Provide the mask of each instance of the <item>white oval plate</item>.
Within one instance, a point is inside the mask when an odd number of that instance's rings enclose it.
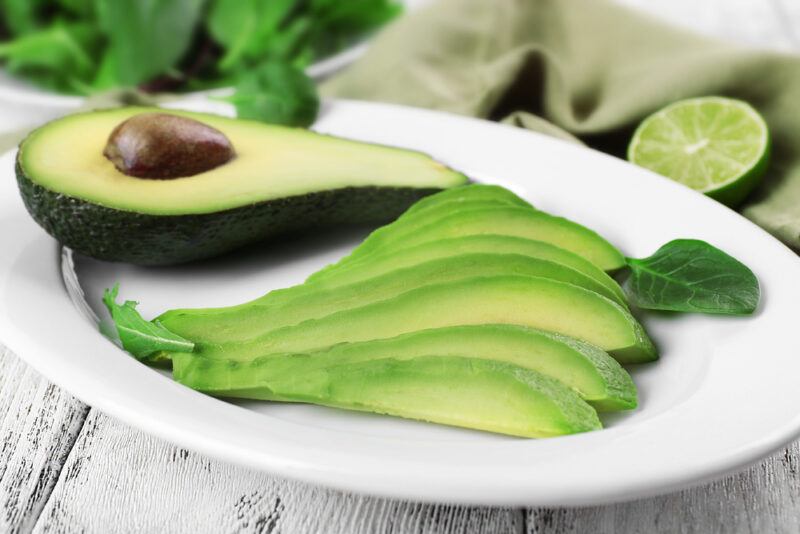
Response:
[[[605,417],[606,429],[588,434],[534,441],[310,406],[250,402],[231,404],[189,390],[132,359],[106,339],[72,304],[61,278],[58,246],[26,215],[15,186],[11,153],[0,159],[0,241],[0,339],[44,375],[88,403],[128,423],[187,448],[272,473],[349,490],[419,500],[493,504],[578,505],[628,499],[664,492],[720,476],[764,456],[795,437],[800,429],[800,363],[796,325],[800,288],[800,261],[786,247],[733,211],[670,181],[600,153],[512,127],[428,111],[377,104],[338,102],[327,105],[315,129],[342,136],[423,150],[480,180],[507,185],[540,208],[573,218],[603,233],[629,256],[646,256],[673,237],[705,238],[747,263],[762,280],[763,300],[756,316],[745,318],[647,314],[643,321],[661,349],[661,360],[631,370],[641,393],[641,407],[631,413]],[[88,301],[98,313],[101,289],[121,281],[122,296],[141,300],[141,311],[148,318],[169,307],[230,305],[300,281],[311,272],[347,253],[364,234],[364,230],[324,234],[280,246],[258,246],[228,257],[182,267],[148,269],[76,258],[76,269]]]

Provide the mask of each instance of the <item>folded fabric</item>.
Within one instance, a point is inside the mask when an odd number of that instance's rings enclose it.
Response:
[[[800,250],[800,76],[800,57],[744,48],[678,30],[642,14],[603,0],[442,0],[427,8],[406,16],[382,32],[363,59],[322,87],[325,95],[419,106],[507,122],[567,139],[574,135],[589,145],[622,157],[634,127],[647,115],[673,101],[693,96],[722,95],[747,100],[767,118],[773,138],[773,159],[764,184],[748,198],[741,212],[796,250]]]

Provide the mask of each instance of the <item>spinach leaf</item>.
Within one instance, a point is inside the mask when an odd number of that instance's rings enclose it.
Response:
[[[367,34],[383,25],[399,14],[402,10],[401,4],[392,0],[351,0],[344,2],[337,0],[311,0],[307,15],[314,22],[308,42],[315,55],[324,54],[324,50],[337,50],[353,43],[353,37]]]
[[[245,61],[252,62],[262,61],[267,58],[281,58],[272,48],[271,41],[280,36],[282,25],[298,4],[297,0],[215,0],[210,10],[207,23],[210,34],[216,42],[227,50],[219,63],[219,68],[225,72]]]
[[[64,10],[74,15],[86,17],[91,16],[94,10],[94,0],[57,0],[57,4],[64,8]],[[49,1],[52,3],[52,0]]]
[[[63,91],[72,92],[91,77],[96,63],[88,51],[96,47],[96,43],[100,36],[92,25],[80,23],[65,23],[58,21],[47,29],[36,31],[11,41],[0,44],[0,60],[5,60],[5,66],[8,71],[36,78],[39,82]]]
[[[100,25],[108,39],[110,49],[115,57],[107,62],[115,67],[116,86],[134,86],[172,70],[190,47],[197,23],[202,11],[204,0],[96,0],[96,8]]]
[[[752,271],[733,257],[701,240],[680,239],[669,242],[647,259],[627,259],[630,275],[623,285],[632,303],[641,308],[672,311],[740,315],[751,314],[756,309],[760,296],[759,284]]]
[[[319,99],[314,82],[300,69],[287,63],[272,61],[261,66],[257,69],[242,73],[236,86],[235,94],[224,99],[236,107],[238,117],[291,126],[305,127],[314,122],[319,108]]]
[[[157,322],[149,322],[143,319],[135,308],[138,303],[134,301],[126,301],[121,305],[116,303],[119,288],[118,284],[112,289],[104,291],[103,300],[111,314],[124,349],[140,360],[147,361],[158,358],[159,351],[186,352],[192,352],[194,348],[193,343],[171,332]]]
[[[86,94],[126,87],[137,87],[151,91],[177,89],[181,91],[233,86],[238,92],[231,101],[237,106],[240,116],[292,125],[305,125],[312,121],[318,106],[316,94],[310,83],[298,69],[359,40],[399,12],[400,4],[394,0],[193,0],[0,0],[0,65],[14,74],[59,92]]]
[[[46,0],[0,0],[0,9],[2,16],[2,26],[15,36],[24,35],[39,28],[39,13]]]

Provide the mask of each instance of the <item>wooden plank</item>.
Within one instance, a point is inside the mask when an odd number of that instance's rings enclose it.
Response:
[[[67,455],[75,441],[88,411],[88,407],[44,379],[5,348],[0,345],[0,533],[26,532],[30,530],[41,512],[55,484]]]
[[[446,533],[521,532],[524,526],[520,510],[423,505],[355,495],[275,478],[262,473],[218,462],[145,435],[93,410],[87,420],[48,503],[33,532],[52,533],[79,531],[111,533],[167,531],[177,533],[228,532],[313,533],[324,532],[350,534],[383,532]]]
[[[800,532],[800,449],[797,443],[742,473],[711,484],[661,497],[610,506],[568,509],[531,509],[527,515],[527,532],[531,534],[565,534],[591,532],[598,534],[613,533],[670,533],[674,532],[703,534],[726,533],[793,533]]]

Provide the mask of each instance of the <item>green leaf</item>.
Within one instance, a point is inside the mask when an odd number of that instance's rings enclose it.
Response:
[[[81,23],[65,23],[58,21],[46,29],[33,32],[9,42],[0,44],[0,60],[5,60],[5,68],[12,73],[35,78],[50,86],[54,86],[63,91],[74,92],[75,86],[90,79],[95,63],[89,52],[96,44],[100,37],[93,26]]]
[[[29,33],[37,29],[40,25],[39,16],[41,10],[46,1],[44,0],[0,0],[0,15],[2,15],[2,26],[6,28],[11,34],[17,36]]]
[[[377,29],[395,17],[402,11],[401,3],[391,0],[351,0],[344,2],[337,0],[311,0],[306,15],[314,21],[314,25],[312,33],[308,40],[308,45],[315,53],[317,57],[328,54],[347,46],[367,34]]]
[[[209,32],[214,40],[226,49],[225,56],[220,60],[220,70],[229,70],[231,66],[239,62],[254,35],[257,18],[256,3],[252,0],[216,0],[212,5],[207,23]]]
[[[207,23],[209,31],[214,40],[225,48],[225,54],[219,64],[220,70],[227,71],[244,62],[256,63],[268,58],[281,57],[276,55],[272,40],[282,33],[281,27],[297,4],[297,0],[215,0],[211,7]]]
[[[184,90],[232,85],[239,86],[240,98],[236,101],[244,116],[292,124],[309,123],[317,106],[316,98],[302,76],[288,71],[337,52],[343,47],[352,44],[397,14],[400,6],[395,0],[0,0],[0,35],[9,41],[0,43],[0,61],[4,68],[41,86],[67,93],[83,93],[142,86],[172,74]],[[267,68],[280,74],[251,73],[261,65],[276,62],[287,65]],[[295,99],[286,95],[287,87],[301,91]]]
[[[236,88],[235,94],[222,100],[230,102],[236,107],[238,117],[271,123],[291,126],[306,127],[314,122],[319,108],[319,99],[314,82],[300,69],[287,63],[273,61],[263,65],[257,69],[242,73]]]
[[[96,0],[96,8],[101,26],[109,40],[111,50],[115,57],[113,60],[105,60],[116,67],[116,78],[122,86],[134,86],[147,81],[175,67],[190,47],[197,23],[205,0]]]
[[[64,8],[69,13],[79,16],[87,17],[93,14],[94,8],[94,0],[57,0],[57,4]]]
[[[92,88],[96,91],[106,91],[121,86],[121,81],[117,78],[118,67],[116,54],[107,48],[100,60],[99,66],[96,71],[93,79],[91,83]]]
[[[192,352],[194,348],[193,343],[171,332],[158,322],[149,322],[143,319],[135,308],[138,303],[134,301],[126,301],[121,305],[116,303],[119,287],[117,283],[114,288],[105,290],[103,300],[111,315],[124,349],[141,361],[159,360],[159,353],[163,351],[176,352]]]
[[[623,285],[632,303],[641,308],[647,309],[718,314],[744,315],[753,313],[759,303],[760,293],[758,281],[751,270],[733,257],[705,242],[698,240],[681,239],[669,242],[647,259],[627,259],[631,274]]]

